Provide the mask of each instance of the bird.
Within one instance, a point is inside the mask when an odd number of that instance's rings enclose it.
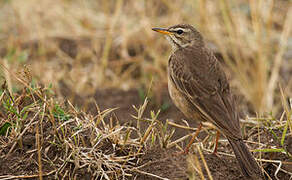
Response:
[[[190,143],[187,147],[185,151],[187,151],[202,127],[202,122],[208,122],[214,125],[219,132],[224,134],[228,140],[232,148],[241,170],[242,174],[248,179],[262,179],[263,175],[260,167],[254,158],[243,140],[239,119],[239,114],[236,108],[235,97],[231,91],[228,80],[222,66],[213,53],[207,46],[203,37],[197,29],[188,24],[179,24],[166,28],[153,28],[151,30],[164,34],[172,46],[172,52],[168,61],[168,88],[171,99],[178,108],[188,119],[200,122],[200,124]],[[217,133],[216,144],[218,141],[219,133]],[[214,149],[217,150],[217,143]]]

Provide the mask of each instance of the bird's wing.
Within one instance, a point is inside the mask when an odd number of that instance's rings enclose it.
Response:
[[[200,55],[200,57],[192,56],[195,58],[215,58],[213,59],[206,59],[203,61],[198,59],[187,61],[187,57],[192,57],[188,55],[186,51],[181,53],[174,53],[169,60],[169,75],[171,80],[177,89],[193,104],[195,109],[202,115],[204,119],[212,123],[227,136],[234,138],[241,138],[240,128],[238,114],[235,108],[234,100],[230,92],[228,83],[224,72],[221,68],[219,62],[217,62],[216,57],[212,54],[205,56]]]

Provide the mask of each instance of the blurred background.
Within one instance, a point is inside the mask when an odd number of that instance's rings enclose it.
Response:
[[[86,102],[96,101],[111,107],[121,106],[124,102],[129,109],[134,102],[136,97],[140,103],[147,94],[158,108],[167,108],[170,103],[167,93],[167,79],[166,73],[167,63],[171,48],[165,38],[151,30],[152,27],[166,27],[180,23],[187,23],[196,27],[203,35],[220,62],[224,65],[234,91],[238,96],[241,108],[246,113],[280,113],[282,106],[280,88],[281,86],[286,97],[292,97],[292,39],[291,35],[292,17],[292,10],[291,1],[287,0],[217,0],[180,0],[174,1],[158,0],[27,0],[1,0],[0,5],[0,51],[1,63],[10,73],[1,69],[1,83],[6,80],[10,91],[18,91],[20,85],[14,76],[22,77],[24,81],[28,79],[47,87],[51,87],[58,97],[64,97],[86,109]]]

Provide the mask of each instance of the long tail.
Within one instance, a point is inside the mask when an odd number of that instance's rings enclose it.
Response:
[[[246,178],[255,179],[263,179],[263,175],[261,169],[252,155],[243,141],[244,140],[237,140],[229,138],[228,139],[228,140],[231,145],[237,160],[241,168],[243,174]]]

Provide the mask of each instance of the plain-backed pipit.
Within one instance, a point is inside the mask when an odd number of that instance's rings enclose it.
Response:
[[[217,127],[218,130],[226,136],[233,149],[235,155],[241,168],[243,174],[246,178],[259,179],[263,176],[259,166],[243,141],[240,128],[238,113],[233,96],[230,90],[228,81],[222,68],[218,61],[211,51],[206,46],[203,37],[194,27],[186,24],[180,24],[167,28],[154,28],[152,30],[165,34],[173,47],[173,51],[168,62],[168,85],[170,95],[176,106],[191,120],[204,121],[210,122]]]

